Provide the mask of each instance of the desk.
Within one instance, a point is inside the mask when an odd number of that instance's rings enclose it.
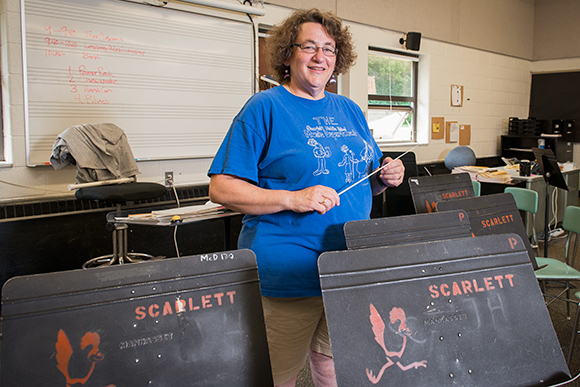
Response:
[[[554,198],[556,195],[556,222],[562,222],[566,207],[570,205],[578,206],[579,198],[579,193],[580,169],[574,169],[562,171],[563,176],[569,189],[569,192],[550,185],[550,202],[554,204]],[[538,210],[536,215],[535,228],[538,233],[543,232],[544,228],[545,200],[545,196],[546,184],[542,175],[533,175],[529,177],[525,177],[519,176],[518,170],[501,168],[497,168],[505,170],[512,176],[513,183],[524,182],[526,188],[536,191],[538,194]],[[532,236],[531,215],[527,213],[524,221],[528,235]],[[549,212],[550,221],[553,218],[554,212],[551,205]]]
[[[161,226],[164,228],[171,228],[179,226],[186,226],[194,223],[211,221],[212,220],[221,220],[223,224],[223,251],[228,251],[237,248],[237,235],[234,239],[230,236],[234,234],[232,224],[236,217],[241,217],[243,214],[226,209],[221,208],[214,211],[205,213],[191,217],[183,216],[183,221],[176,222],[172,222],[168,219],[161,220],[154,218],[130,217],[130,215],[140,214],[144,215],[142,210],[133,210],[118,212],[111,212],[107,214],[107,221],[110,223],[120,223],[135,226]],[[180,208],[175,208],[171,209],[163,210],[157,212],[165,212],[170,213],[175,210],[180,210]],[[189,207],[182,207],[181,210],[185,210],[188,208],[201,207],[199,206],[191,206]],[[238,223],[234,223],[234,226]]]

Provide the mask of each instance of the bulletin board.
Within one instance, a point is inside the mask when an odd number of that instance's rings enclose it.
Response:
[[[445,137],[446,143],[453,143],[458,142],[459,138],[459,125],[457,121],[447,121],[445,122],[446,126],[446,132]]]
[[[432,121],[431,138],[434,139],[444,139],[445,135],[445,118],[443,117],[432,117]]]
[[[229,16],[232,12],[223,12],[224,17],[199,13],[202,8],[191,5],[191,12],[171,8],[171,3],[162,7],[117,0],[22,0],[26,125],[27,163],[31,166],[48,164],[55,138],[70,126],[88,123],[111,122],[125,130],[134,154],[138,160],[213,157],[233,118],[253,92],[254,66],[253,25],[246,15]]]
[[[470,145],[471,135],[471,125],[466,124],[463,124],[459,125],[459,145],[462,146]]]

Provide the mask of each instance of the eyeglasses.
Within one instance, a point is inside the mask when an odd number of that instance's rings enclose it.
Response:
[[[321,49],[323,54],[328,57],[334,57],[336,54],[337,50],[336,48],[331,46],[327,46],[319,47],[311,43],[301,43],[303,44],[294,43],[293,46],[299,47],[301,51],[308,54],[314,54],[318,52],[318,49]]]

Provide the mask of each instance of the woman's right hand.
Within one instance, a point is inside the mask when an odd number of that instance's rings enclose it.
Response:
[[[306,188],[299,191],[294,191],[291,201],[291,210],[295,212],[306,212],[315,211],[322,215],[334,207],[340,205],[340,198],[337,192],[332,188],[320,185]]]
[[[323,214],[340,204],[340,199],[336,191],[332,188],[319,185],[296,191],[262,189],[243,179],[232,175],[218,174],[211,177],[209,192],[211,201],[225,206],[230,209],[241,213],[253,215],[261,215],[274,213],[286,210],[303,213],[313,211]]]

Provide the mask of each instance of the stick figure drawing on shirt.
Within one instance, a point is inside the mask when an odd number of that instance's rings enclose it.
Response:
[[[312,138],[308,140],[308,145],[309,145],[314,147],[313,151],[314,155],[318,160],[318,166],[317,170],[312,175],[317,176],[321,174],[329,174],[330,172],[326,167],[326,159],[331,156],[331,152],[328,147],[324,147],[318,142]]]
[[[363,171],[359,171],[357,167],[358,177],[359,178],[361,178],[367,175],[369,172],[367,169],[374,157],[374,150],[370,145],[368,142],[364,141],[365,145],[363,149],[360,154],[361,159],[357,161],[360,162],[365,169]],[[358,163],[357,166],[358,168]]]
[[[356,168],[356,163],[358,162],[354,157],[354,153],[349,149],[347,145],[342,145],[341,150],[344,154],[343,160],[337,165],[340,167],[344,166],[345,168],[346,183],[350,183],[354,181],[354,171]]]

